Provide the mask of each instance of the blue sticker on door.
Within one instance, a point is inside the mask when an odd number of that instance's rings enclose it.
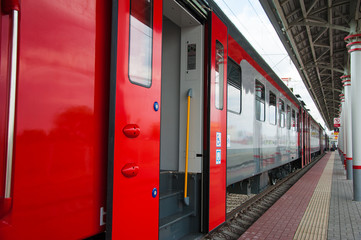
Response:
[[[221,147],[221,132],[216,132],[216,147]]]
[[[216,162],[217,166],[219,164],[221,164],[221,151],[222,150],[218,149],[216,151]]]

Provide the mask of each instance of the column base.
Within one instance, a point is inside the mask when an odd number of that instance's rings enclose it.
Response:
[[[347,170],[347,180],[352,180],[353,178],[353,163],[352,159],[348,159],[346,160]]]
[[[352,200],[360,202],[361,200],[361,166],[353,166],[353,185],[354,199]]]
[[[343,153],[339,150],[339,153],[340,159],[343,165],[344,161],[344,157]]]

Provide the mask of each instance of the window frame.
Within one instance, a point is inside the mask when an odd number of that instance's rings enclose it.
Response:
[[[231,112],[235,114],[240,115],[242,112],[242,95],[243,97],[242,90],[242,67],[235,61],[232,58],[228,57],[227,61],[227,111]],[[240,97],[239,102],[239,112],[229,109],[230,104],[229,95],[229,91],[228,93],[229,86],[231,86],[239,90]],[[238,75],[240,76],[239,81],[239,89],[237,86],[233,86],[237,84],[230,80],[231,73],[230,75],[229,73],[229,69],[233,66],[235,66],[236,69],[239,70],[240,74]],[[234,84],[229,84],[232,83]]]
[[[296,113],[296,109],[295,111],[292,107],[291,110],[291,127],[294,131],[297,131],[297,124]],[[294,123],[294,126],[292,126],[293,125]]]
[[[289,131],[291,128],[291,109],[290,105],[287,104],[286,113],[286,126]]]
[[[269,123],[272,125],[277,125],[277,95],[271,91],[269,91]],[[271,106],[274,106],[275,108],[274,117],[275,117],[274,121],[275,119],[274,123],[270,121],[272,120],[270,119],[271,113],[270,115],[271,111]],[[274,104],[271,104],[271,95],[273,95],[275,99],[275,100]]]
[[[285,106],[284,99],[283,101],[280,97],[278,100],[278,106],[279,104],[278,108],[279,112],[278,110],[280,116],[279,119],[279,124],[278,124],[280,128],[284,128],[286,124],[284,123],[286,122],[285,115]],[[284,120],[283,122],[283,126],[282,123],[282,115]],[[279,106],[282,105],[282,107]],[[280,104],[281,103],[283,104]]]
[[[215,48],[216,46],[215,55],[216,53],[214,66],[215,68],[215,80],[214,78],[215,84],[215,92],[214,98],[215,104],[215,108],[219,110],[223,110],[224,108],[224,63],[225,59],[224,52],[224,47],[222,43],[218,40],[216,40]],[[222,46],[222,63],[218,65],[218,66],[222,66],[222,72],[218,70],[218,76],[217,74],[217,62],[218,50],[218,46]],[[217,89],[217,75],[218,77],[219,82],[219,86]],[[217,107],[217,98],[219,102]],[[222,77],[219,76],[222,75]],[[218,88],[218,92],[217,90]]]
[[[300,114],[297,110],[296,115],[297,126],[296,131],[299,132],[300,132],[301,128],[300,129],[301,123],[300,118]]]
[[[154,6],[154,1],[150,0],[150,27],[152,35],[151,38],[151,42],[149,52],[150,50],[150,66],[149,64],[150,69],[150,73],[149,84],[144,84],[138,81],[136,81],[132,80],[131,73],[131,62],[132,64],[131,58],[132,54],[131,51],[132,47],[131,44],[134,43],[131,39],[132,29],[132,19],[131,21],[132,16],[134,17],[132,14],[132,2],[134,3],[134,0],[133,1],[131,0],[130,2],[129,13],[129,31],[128,38],[129,36],[128,55],[128,78],[130,82],[131,83],[135,85],[147,88],[151,88],[153,81],[153,47],[154,43],[153,39],[154,35],[154,12],[153,14]]]
[[[265,122],[266,120],[266,111],[265,104],[266,106],[265,99],[266,91],[265,86],[262,82],[256,79],[255,80],[255,106],[256,110],[255,112],[256,116],[256,120],[261,122]],[[263,103],[263,116],[264,116],[263,120],[259,119],[258,120],[257,111],[257,102]],[[261,85],[262,92],[260,98],[257,94],[257,84],[260,85]]]

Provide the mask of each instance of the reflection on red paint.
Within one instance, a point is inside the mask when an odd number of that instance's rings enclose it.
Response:
[[[227,88],[220,86],[226,86],[227,75],[227,71],[222,71],[219,69],[227,69],[227,28],[219,18],[213,13],[212,14],[211,58],[211,71],[210,82],[211,86],[210,107],[210,133],[209,164],[210,168],[209,187],[209,230],[212,230],[225,221],[226,179],[226,171],[227,131],[226,127],[227,119],[227,109],[222,106],[227,106],[226,101],[227,97],[226,90]],[[219,156],[219,151],[220,150],[221,160],[217,159],[217,150]],[[219,138],[220,135],[220,147],[217,143],[217,137]],[[223,58],[222,64],[218,61]],[[223,54],[221,56],[219,51]]]
[[[110,36],[104,33],[110,31],[111,4],[106,2],[86,1],[39,1],[22,1],[21,6],[19,30],[19,56],[15,132],[14,165],[12,195],[13,199],[10,211],[0,219],[0,239],[27,239],[34,235],[39,239],[82,239],[104,231],[104,226],[100,226],[100,208],[105,206],[105,176],[106,172],[108,109],[109,47]],[[3,81],[7,66],[3,56],[6,52],[6,24],[8,16],[2,16],[1,29],[0,92],[7,91],[8,86]],[[4,115],[0,110],[0,146],[3,150]],[[8,105],[0,93],[0,108]],[[0,176],[3,177],[2,167],[3,160],[1,155],[0,164]]]

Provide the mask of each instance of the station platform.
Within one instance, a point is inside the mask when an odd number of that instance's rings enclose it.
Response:
[[[238,239],[242,240],[253,239],[287,240],[292,239],[327,239],[334,240],[338,239],[342,240],[361,239],[361,202],[357,202],[353,201],[353,193],[352,180],[346,180],[346,173],[337,152],[329,152],[321,159],[265,213]]]

